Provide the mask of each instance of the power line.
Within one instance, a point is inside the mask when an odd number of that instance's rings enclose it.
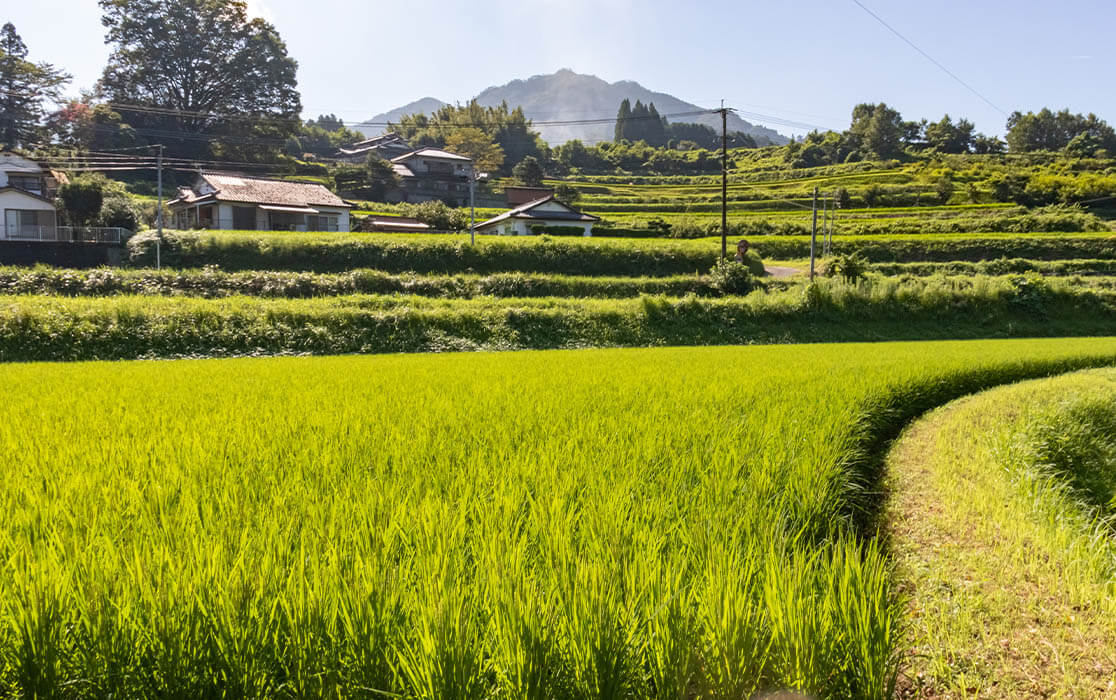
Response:
[[[914,49],[920,54],[956,81],[1000,113],[1007,117],[1007,112],[999,107],[989,99],[919,47],[889,24],[878,15],[867,7],[859,0],[851,0],[858,6],[882,25]]]

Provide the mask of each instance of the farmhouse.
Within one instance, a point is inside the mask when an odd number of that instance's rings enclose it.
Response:
[[[3,227],[0,231],[0,240],[57,240],[57,214],[52,198],[57,181],[53,173],[44,169],[34,161],[14,153],[0,153],[0,208],[3,214]]]
[[[364,163],[372,154],[387,160],[412,152],[412,147],[400,136],[392,132],[388,132],[367,140],[362,141],[340,149],[335,157],[337,160],[350,163]]]
[[[504,235],[528,235],[545,232],[545,229],[564,228],[573,234],[575,227],[584,236],[591,236],[593,223],[600,218],[579,211],[557,199],[551,194],[510,210],[478,225],[475,229],[481,233]]]
[[[299,231],[350,231],[349,212],[351,206],[321,184],[288,181],[228,174],[200,173],[192,186],[179,188],[178,196],[167,203],[175,228]]]
[[[454,207],[468,199],[469,181],[473,174],[473,162],[470,158],[432,147],[424,147],[391,159],[392,166],[402,183],[402,187],[395,195],[396,201],[417,202],[441,200]]]

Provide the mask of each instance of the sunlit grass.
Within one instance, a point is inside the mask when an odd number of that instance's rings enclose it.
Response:
[[[682,349],[4,366],[0,381],[5,413],[0,439],[0,694],[155,696],[397,694],[418,697],[749,697],[756,689],[795,688],[827,697],[886,697],[893,682],[902,625],[887,564],[862,526],[873,509],[873,477],[864,452],[911,414],[983,385],[1116,359],[1116,339]]]

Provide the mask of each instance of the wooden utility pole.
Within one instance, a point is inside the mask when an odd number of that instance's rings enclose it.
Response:
[[[722,118],[722,190],[721,255],[722,262],[727,256],[727,116],[728,110],[724,107],[722,99],[722,105],[719,111]]]
[[[817,227],[817,208],[818,188],[815,186],[813,190],[812,223],[812,228],[810,248],[810,281],[813,282],[815,277],[815,255]]]

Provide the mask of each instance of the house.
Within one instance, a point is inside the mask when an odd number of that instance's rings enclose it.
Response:
[[[473,175],[473,162],[470,158],[432,147],[424,147],[390,159],[392,166],[402,183],[401,189],[388,198],[396,201],[417,202],[441,200],[452,206],[467,203],[469,195],[469,182]]]
[[[202,172],[198,174],[192,186],[179,188],[178,196],[167,203],[175,228],[199,228],[249,230],[310,231],[350,231],[349,212],[351,206],[321,184],[289,181],[240,175]]]
[[[508,208],[514,208],[530,202],[538,200],[548,196],[554,194],[554,189],[545,187],[507,186],[504,191]]]
[[[409,153],[413,150],[409,143],[397,134],[389,132],[351,145],[340,149],[335,156],[335,160],[357,164],[364,163],[372,154],[387,160]]]
[[[398,232],[423,233],[432,231],[431,226],[416,219],[407,217],[387,215],[379,215],[373,214],[363,219],[360,227],[362,231],[373,232]]]
[[[598,217],[583,213],[549,195],[522,205],[477,225],[476,229],[478,233],[505,235],[528,235],[544,232],[540,229],[561,227],[575,233],[572,229],[579,229],[582,236],[591,236],[593,223],[600,220]]]
[[[44,168],[35,161],[11,152],[2,152],[0,156],[0,208],[3,214],[3,227],[0,231],[0,240],[58,240],[57,213],[52,200],[59,176]]]

